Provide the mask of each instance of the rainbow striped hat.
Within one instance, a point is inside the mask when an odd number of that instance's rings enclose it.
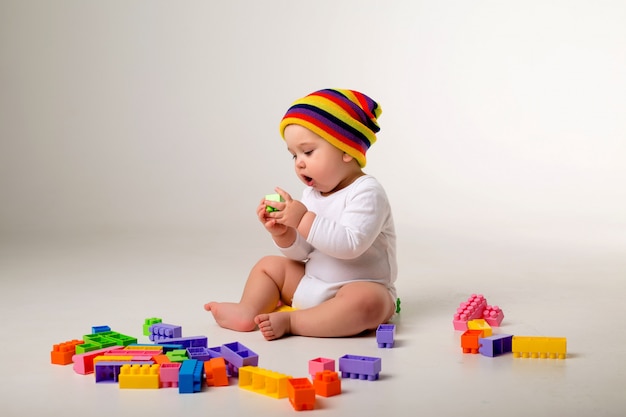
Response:
[[[291,124],[297,124],[307,128],[323,138],[336,147],[356,159],[361,167],[366,166],[366,150],[377,140],[375,135],[380,129],[377,120],[383,109],[373,100],[364,94],[353,90],[339,89],[324,89],[312,93],[295,101],[287,111],[280,123],[280,133],[284,140],[284,129]]]

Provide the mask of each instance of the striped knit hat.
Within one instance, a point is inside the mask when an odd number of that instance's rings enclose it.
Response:
[[[337,89],[324,89],[312,93],[295,101],[287,111],[280,124],[280,133],[284,140],[284,129],[291,124],[298,124],[314,132],[342,151],[356,159],[362,168],[366,165],[366,151],[376,140],[375,133],[381,129],[376,122],[382,111],[381,107],[373,100],[364,94],[353,90]]]

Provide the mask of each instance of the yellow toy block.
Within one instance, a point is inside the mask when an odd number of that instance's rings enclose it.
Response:
[[[129,362],[133,360],[133,357],[128,355],[102,355],[95,357],[93,360],[94,365],[99,362],[104,361],[104,362],[117,361],[127,361]]]
[[[467,322],[468,330],[482,330],[483,332],[483,336],[481,337],[488,337],[492,336],[492,329],[490,325],[483,319],[474,319]]]
[[[123,389],[156,389],[160,388],[159,373],[160,365],[156,364],[150,365],[137,365],[139,364],[132,365],[128,364],[121,367],[119,377],[119,387]]]
[[[518,336],[513,336],[512,343],[512,353],[515,358],[539,358],[543,359],[547,358],[556,359],[565,359],[567,355],[566,350],[566,338],[562,337],[540,337]]]
[[[253,366],[244,366],[239,369],[239,387],[251,391],[278,399],[288,397],[288,380],[291,379],[291,376]]]

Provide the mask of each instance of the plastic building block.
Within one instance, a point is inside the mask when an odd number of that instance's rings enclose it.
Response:
[[[150,326],[149,329],[150,333],[149,338],[152,341],[160,341],[170,339],[178,338],[182,337],[182,328],[181,326],[163,323],[157,323]]]
[[[288,393],[287,388],[288,380],[291,376],[253,366],[244,366],[239,368],[239,380],[238,384],[240,388],[251,391],[278,399],[287,397]]]
[[[92,326],[92,334],[111,331],[111,329],[110,327],[105,325],[106,326]]]
[[[143,335],[149,337],[151,333],[149,329],[151,325],[162,322],[162,318],[158,318],[154,317],[156,318],[146,318],[143,325]]]
[[[567,355],[567,348],[566,350],[567,340],[563,337],[545,337],[513,336],[512,341],[512,350],[514,358],[539,358],[543,359],[547,358],[556,359],[554,358],[565,359]]]
[[[267,200],[275,202],[284,202],[284,199],[278,194],[270,194],[265,196],[265,200]],[[267,212],[271,212],[278,211],[278,210],[268,205],[266,205],[266,210]]]
[[[479,339],[483,337],[483,330],[466,330],[461,336],[461,346],[463,353],[467,353],[476,354],[478,353],[480,348]]]
[[[499,327],[504,317],[502,310],[497,306],[490,306],[488,305],[483,312],[483,319],[492,327]]]
[[[170,351],[165,354],[168,359],[172,362],[182,362],[188,359],[187,354],[187,350],[185,349],[180,349],[176,350]]]
[[[206,382],[207,386],[228,386],[229,382],[227,372],[226,362],[222,356],[217,358],[213,358],[205,362],[204,363],[204,367]]]
[[[82,340],[73,339],[75,340],[72,340],[53,345],[51,353],[51,364],[63,365],[67,365],[72,363],[72,358],[75,354],[77,345],[83,344]]]
[[[237,376],[239,368],[246,366],[257,366],[259,358],[257,354],[238,342],[234,342],[222,345],[221,352],[228,365],[231,375]]]
[[[378,380],[381,369],[381,358],[352,355],[345,355],[339,358],[339,370],[342,374],[342,378],[348,378],[375,381],[374,380]]]
[[[162,345],[146,344],[132,344],[127,346],[126,347],[125,345],[124,350],[135,350],[154,351],[159,353],[157,354],[163,353],[164,351],[164,346]]]
[[[201,391],[202,385],[202,379],[204,366],[202,361],[191,359],[189,359],[182,362],[179,373],[179,393],[193,393]]]
[[[483,319],[472,319],[474,320],[469,320],[467,324],[468,328],[468,330],[482,330],[483,332],[483,337],[487,337],[492,336],[492,330],[489,324]]]
[[[313,379],[318,372],[327,371],[335,371],[335,360],[326,358],[319,357],[309,361],[309,373]]]
[[[188,337],[171,338],[164,340],[153,341],[157,344],[162,345],[166,344],[179,345],[183,348],[196,347],[207,347],[207,336],[190,336]]]
[[[396,300],[396,311],[395,309],[396,314],[400,313],[401,311],[401,300],[402,299],[398,298]]]
[[[159,373],[160,365],[156,364],[149,365],[131,364],[124,364],[120,369],[118,378],[119,382],[119,387],[123,389],[156,389],[160,388]]]
[[[211,359],[212,358],[210,349],[209,348],[201,347],[191,347],[187,348],[187,355],[190,359],[194,359],[203,361],[207,361]]]
[[[84,353],[88,351],[95,350],[117,345],[122,346],[126,346],[137,342],[137,339],[129,336],[123,335],[119,333],[111,331],[103,331],[96,333],[83,336],[85,343],[76,347],[77,353]]]
[[[96,365],[100,362],[120,361],[128,363],[137,361],[148,362],[154,363],[151,356],[140,356],[122,355],[116,356],[118,355],[108,355],[104,354],[93,358],[94,370]]]
[[[316,395],[315,390],[308,378],[292,378],[287,380],[288,384],[287,385],[288,397],[291,404],[296,411],[313,410],[315,405],[315,397]]]
[[[393,324],[380,324],[377,329],[376,334],[377,343],[379,348],[391,348],[394,346],[395,332],[396,326]]]
[[[161,365],[169,363],[173,363],[167,356],[166,354],[161,354],[153,356],[153,358],[154,362]]]
[[[467,321],[474,319],[481,318],[484,310],[487,306],[487,302],[483,295],[472,294],[467,301],[461,303],[454,316],[453,321],[453,325],[455,330],[463,331],[468,330],[467,325]]]
[[[503,334],[480,338],[479,339],[479,353],[485,356],[493,357],[502,355],[508,353],[512,353],[512,341],[513,335]]]
[[[165,388],[170,388],[168,387],[177,388],[179,385],[179,372],[182,365],[181,363],[173,363],[164,363],[160,364],[159,378],[162,387]]]
[[[337,372],[326,370],[316,373],[313,380],[313,384],[315,389],[316,394],[324,397],[328,397],[340,394],[341,392],[341,381]]]
[[[94,367],[95,383],[118,383],[120,370],[123,365],[129,365],[129,361],[99,361],[94,363]],[[136,361],[131,364],[144,365],[151,365],[154,363],[151,361]]]
[[[76,373],[83,374],[89,374],[94,372],[94,365],[93,360],[97,357],[103,355],[105,352],[121,348],[121,346],[115,346],[107,348],[100,349],[81,354],[75,354],[72,358],[73,364],[73,368]]]
[[[162,353],[158,350],[147,349],[149,350],[132,349],[128,349],[122,348],[124,349],[117,349],[106,352],[105,356],[109,355],[124,356],[146,356],[151,358]]]

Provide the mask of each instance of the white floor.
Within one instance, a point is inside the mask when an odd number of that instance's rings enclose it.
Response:
[[[229,387],[205,389],[197,394],[181,395],[174,389],[146,390],[121,390],[115,385],[95,384],[93,376],[77,375],[70,366],[50,365],[49,354],[53,344],[87,335],[93,325],[108,325],[115,331],[145,340],[141,331],[144,318],[161,317],[164,322],[182,325],[184,335],[208,335],[210,347],[237,340],[259,354],[261,367],[298,377],[307,376],[308,360],[319,357],[338,358],[345,354],[382,357],[382,371],[380,381],[343,380],[343,395],[318,399],[316,412],[326,415],[453,416],[503,415],[510,416],[626,416],[626,337],[623,321],[625,315],[626,261],[623,252],[609,248],[503,242],[440,236],[426,233],[400,241],[400,274],[398,285],[403,307],[397,323],[397,345],[392,349],[377,349],[374,334],[356,338],[326,339],[291,337],[271,342],[264,341],[258,332],[238,333],[219,328],[201,306],[208,300],[237,300],[249,268],[270,247],[264,239],[252,238],[242,245],[245,236],[196,238],[94,237],[87,239],[9,239],[0,245],[0,312],[5,321],[0,334],[2,361],[0,384],[1,416],[51,416],[68,415],[111,416],[142,415],[159,416],[294,415],[288,400],[277,400],[239,389],[233,381]],[[568,337],[567,360],[515,359],[510,355],[495,358],[463,354],[450,320],[458,304],[476,291],[486,296],[489,303],[499,305],[505,312],[504,325],[495,332],[528,335]]]

